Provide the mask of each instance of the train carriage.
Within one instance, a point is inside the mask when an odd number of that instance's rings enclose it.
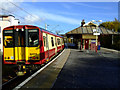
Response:
[[[12,26],[8,27],[3,30],[3,56],[4,64],[17,64],[21,66],[22,63],[22,65],[24,64],[28,65],[29,64],[43,64],[48,61],[59,52],[64,48],[63,38],[60,36],[54,34],[44,29],[40,28],[36,26],[28,25],[20,25],[16,26]]]

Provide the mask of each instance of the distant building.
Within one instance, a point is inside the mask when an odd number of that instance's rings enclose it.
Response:
[[[81,23],[82,25],[77,28],[74,29],[66,33],[66,38],[64,35],[64,38],[66,43],[72,43],[76,45],[73,45],[77,48],[81,49],[82,50],[88,49],[93,50],[95,50],[96,44],[96,35],[94,35],[94,29],[98,29],[96,30],[101,34],[97,36],[97,44],[99,48],[100,44],[100,40],[101,36],[105,36],[105,35],[109,36],[114,34],[115,35],[119,34],[116,32],[112,32],[114,31],[106,29],[103,27],[98,27],[98,25],[93,23],[94,22],[83,23],[85,22],[84,19]]]
[[[19,24],[19,20],[18,19],[14,19],[16,18],[12,15],[0,15],[0,51],[3,51],[3,46],[2,48],[3,44],[2,32],[4,28],[10,26],[14,25],[18,25]]]

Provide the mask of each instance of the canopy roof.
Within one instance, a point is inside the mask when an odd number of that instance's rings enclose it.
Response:
[[[66,33],[67,34],[93,34],[93,32],[94,34],[93,29],[96,29],[97,27],[93,26],[86,26],[82,27],[79,27],[73,30]],[[112,31],[112,30],[107,29],[103,27],[99,27],[97,28],[99,29],[97,29],[99,33],[103,35],[106,34],[106,35],[113,34],[120,34],[120,33]]]

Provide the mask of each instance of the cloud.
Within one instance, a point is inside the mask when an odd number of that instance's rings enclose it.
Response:
[[[8,10],[10,12],[14,12],[18,9],[15,5],[19,6],[21,4],[19,2],[15,2],[15,0],[4,0],[0,1],[0,8],[2,8],[2,15],[3,13],[8,14]]]
[[[70,5],[66,4],[62,4],[63,7],[67,9],[71,9],[72,7]]]
[[[114,12],[110,13],[88,13],[92,15],[96,15],[109,16],[118,16],[118,13],[112,13]]]
[[[31,15],[27,15],[25,18],[25,23],[30,24],[34,23],[38,21],[41,21],[39,16],[38,16],[34,14],[33,13],[31,17]]]
[[[107,7],[104,7],[94,6],[84,3],[80,3],[76,2],[78,3],[74,2],[73,3],[74,5],[83,6],[92,8],[101,9],[107,9],[108,10],[112,8],[108,7],[110,8]]]
[[[73,24],[77,25],[75,24],[79,25],[80,21],[79,19],[78,21],[78,19],[65,16],[64,17],[64,13],[63,15],[60,15],[60,13],[56,14],[56,12],[50,13],[52,12],[48,12],[50,11],[42,8],[40,8],[38,9],[29,4],[23,4],[25,5],[23,6],[26,7],[26,5],[27,5],[28,9],[29,7],[33,7],[28,10],[28,12],[31,12],[35,14],[33,15],[37,18],[31,18],[33,16],[27,15],[26,14],[25,21],[26,22],[30,23],[29,22],[31,23],[32,22],[33,23],[34,21],[34,23],[38,21],[41,20],[41,24],[47,21],[48,23],[48,19],[49,20],[57,22],[62,22],[68,24]],[[70,14],[72,13],[67,12],[69,13],[66,12],[65,14]],[[29,20],[31,19],[31,21]],[[37,20],[38,18],[39,20]]]
[[[22,1],[27,2],[119,2],[119,0],[21,0],[17,1],[19,0],[13,0],[16,2],[24,2]]]
[[[66,17],[64,16],[51,13],[43,12],[44,11],[39,11],[38,15],[36,12],[36,14],[42,18],[44,18],[48,20],[50,20],[60,22],[71,24],[79,24],[80,22],[80,20],[68,17]]]

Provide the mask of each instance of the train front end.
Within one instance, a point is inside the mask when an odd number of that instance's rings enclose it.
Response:
[[[40,64],[40,37],[39,37],[40,35],[40,31],[38,27],[34,26],[22,25],[17,25],[19,26],[14,26],[8,27],[3,30],[3,58],[4,64],[16,64],[20,67],[18,68],[19,70],[18,75],[21,74],[22,76],[25,72],[25,66],[28,64]],[[23,72],[24,70],[24,73]]]

